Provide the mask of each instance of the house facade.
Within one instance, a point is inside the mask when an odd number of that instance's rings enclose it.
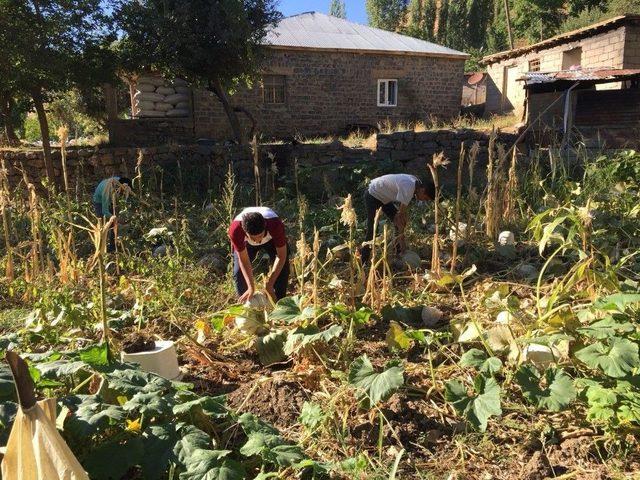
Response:
[[[313,137],[329,134],[338,134],[354,128],[374,127],[387,121],[393,124],[437,118],[445,120],[458,116],[460,109],[464,67],[467,54],[428,42],[395,33],[353,23],[346,20],[318,13],[310,12],[286,18],[269,32],[265,41],[268,47],[260,78],[249,88],[242,88],[230,97],[231,105],[247,110],[255,120],[258,133],[267,138]],[[232,132],[220,101],[210,92],[199,90],[191,91],[189,106],[181,96],[187,93],[183,85],[148,85],[158,81],[147,78],[131,85],[132,111],[134,121],[167,125],[170,130],[182,126],[181,135],[220,140],[232,138]],[[134,143],[131,139],[122,140],[137,130],[131,122],[128,126],[121,120],[115,123],[111,140],[117,144]],[[242,126],[248,130],[251,123],[245,114],[238,113]]]
[[[524,84],[520,79],[528,72],[555,72],[582,69],[608,68],[619,69],[629,69],[640,68],[640,15],[624,15],[556,36],[530,46],[498,53],[483,58],[482,62],[487,68],[488,77],[486,99],[486,112],[498,114],[512,112],[520,118],[524,114],[526,98]],[[597,85],[599,89],[618,89],[625,86],[622,82]]]

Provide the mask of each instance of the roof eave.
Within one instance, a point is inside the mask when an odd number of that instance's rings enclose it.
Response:
[[[367,49],[330,48],[316,47],[292,46],[268,44],[264,46],[277,50],[310,51],[317,52],[346,53],[367,54],[390,55],[417,56],[426,57],[447,58],[451,59],[464,60],[468,59],[470,55],[466,53],[458,53],[454,54],[430,52],[398,51]]]
[[[580,38],[588,37],[589,35],[602,30],[609,30],[624,25],[628,22],[640,21],[640,15],[624,15],[615,17],[572,31],[560,34],[529,46],[504,51],[483,57],[479,63],[483,65],[487,65],[533,52],[548,48]]]

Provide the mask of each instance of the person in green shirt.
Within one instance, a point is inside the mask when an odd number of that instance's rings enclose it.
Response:
[[[126,198],[131,191],[132,180],[127,177],[121,176],[114,176],[102,180],[97,186],[92,197],[94,210],[97,217],[102,218],[107,222],[115,213],[114,204],[119,196],[124,194]],[[111,252],[115,250],[115,232],[111,228],[109,235],[107,251]]]

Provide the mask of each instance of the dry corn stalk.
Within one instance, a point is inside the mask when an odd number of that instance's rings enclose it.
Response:
[[[13,260],[13,248],[10,239],[10,220],[9,211],[10,193],[8,181],[8,170],[7,170],[4,158],[2,158],[0,166],[0,212],[2,219],[6,255],[5,276],[9,281],[13,281],[15,276]]]
[[[503,218],[504,199],[506,188],[505,169],[506,157],[504,148],[501,144],[496,145],[496,134],[493,130],[489,144],[489,160],[487,168],[487,194],[485,204],[485,223],[486,233],[489,238],[495,240],[500,229]]]
[[[259,150],[258,146],[257,135],[254,135],[252,139],[251,146],[253,157],[254,176],[255,184],[255,201],[257,206],[261,205],[261,186],[260,175],[259,154]]]
[[[516,221],[516,200],[518,187],[517,172],[517,149],[513,148],[511,165],[509,170],[507,186],[504,203],[504,216],[507,222],[512,223]]]
[[[450,271],[453,273],[455,269],[457,258],[457,254],[458,242],[460,237],[459,233],[460,217],[460,206],[462,186],[462,172],[465,156],[465,145],[462,141],[458,163],[457,178],[457,190],[455,208],[455,239],[453,243],[452,257]]]
[[[367,280],[366,289],[363,301],[370,303],[372,309],[376,308],[377,300],[376,302],[377,297],[376,293],[377,287],[377,283],[379,262],[376,257],[377,250],[376,247],[377,227],[382,211],[381,209],[377,209],[374,222],[373,234],[370,247],[371,248],[370,261],[370,265]]]
[[[313,295],[312,293],[314,306],[316,309],[319,308],[318,283],[319,279],[319,268],[320,264],[319,257],[320,243],[319,234],[318,230],[314,228],[313,253]]]
[[[357,216],[353,206],[351,194],[348,194],[343,205],[340,207],[341,211],[341,223],[349,227],[349,255],[350,253],[349,264],[350,292],[350,306],[354,308],[355,306],[356,295],[355,274],[357,266],[357,259],[355,254],[354,233],[355,229],[357,226]]]
[[[432,252],[432,258],[431,271],[438,277],[441,275],[441,269],[439,255],[439,204],[440,188],[438,172],[438,168],[446,166],[449,162],[444,156],[444,152],[442,152],[433,155],[432,163],[427,163],[427,166],[433,178],[435,189],[434,207],[435,213],[435,232],[433,237]]]
[[[469,152],[468,161],[469,183],[467,205],[467,225],[466,233],[467,235],[467,240],[471,234],[473,229],[472,220],[472,212],[471,205],[476,202],[477,194],[473,185],[476,161],[480,150],[480,145],[478,141],[475,141],[472,146]]]

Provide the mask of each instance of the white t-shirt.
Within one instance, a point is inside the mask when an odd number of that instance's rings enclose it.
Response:
[[[235,218],[234,220],[241,222],[244,214],[253,212],[257,212],[261,214],[265,219],[278,218],[278,215],[271,209],[267,207],[247,207],[240,212]],[[254,242],[247,234],[246,239],[247,243],[253,246],[259,246],[267,243],[272,240],[271,234],[267,231],[260,242]]]
[[[407,174],[389,174],[373,179],[369,185],[368,192],[375,198],[384,204],[393,203],[399,203],[406,206],[410,203],[415,193],[416,182],[418,181],[417,177]]]

